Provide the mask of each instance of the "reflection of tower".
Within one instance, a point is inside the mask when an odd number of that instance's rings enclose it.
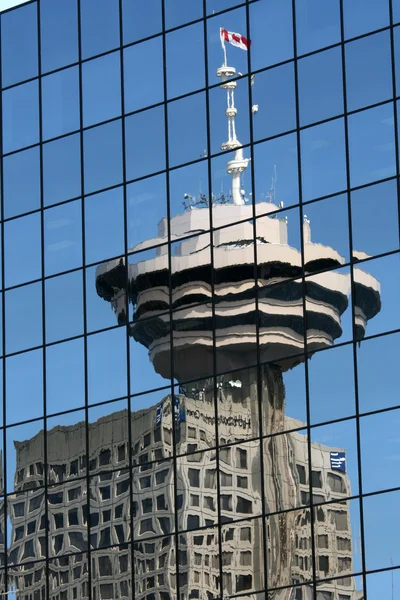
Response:
[[[246,206],[240,184],[240,175],[248,165],[236,133],[234,93],[236,82],[229,79],[237,72],[225,63],[217,72],[227,93],[228,140],[221,147],[236,154],[227,163],[227,170],[232,176],[232,199],[227,203],[214,198],[173,217],[168,225],[165,218],[159,224],[158,237],[144,241],[128,252],[128,263],[123,257],[100,266],[97,271],[96,285],[98,294],[112,305],[121,324],[128,321],[131,337],[148,349],[155,371],[168,379],[172,376],[178,381],[188,401],[199,403],[201,399],[193,396],[192,387],[203,391],[220,419],[225,407],[224,394],[214,396],[214,389],[231,380],[239,381],[241,402],[249,407],[256,420],[251,437],[259,436],[260,420],[264,438],[254,454],[252,476],[263,471],[265,487],[252,504],[259,515],[264,507],[268,515],[267,540],[263,543],[261,519],[251,521],[256,530],[251,538],[252,570],[245,576],[223,581],[223,594],[249,593],[248,598],[255,598],[255,590],[264,587],[267,575],[269,587],[287,586],[303,580],[301,574],[310,572],[309,565],[297,568],[294,533],[298,524],[299,492],[290,436],[285,435],[285,394],[283,372],[303,362],[306,354],[330,347],[342,333],[341,317],[348,306],[350,276],[337,271],[345,262],[335,249],[311,241],[311,225],[306,217],[303,224],[303,253],[288,244],[287,218],[280,218],[279,207],[271,201]],[[380,283],[360,269],[353,269],[355,298],[356,336],[362,340],[367,323],[380,309]],[[240,449],[240,441],[232,427],[223,434],[219,431],[220,454],[227,448]],[[233,503],[228,519],[242,523],[243,515]],[[209,594],[217,596],[219,592],[219,579],[215,578]],[[268,573],[263,572],[263,551],[269,552]],[[214,231],[210,234],[208,227],[209,209],[213,212]],[[289,599],[291,591],[281,591],[279,599]],[[200,528],[212,522],[193,520]],[[261,394],[263,414],[259,414],[258,401]],[[254,269],[255,243],[257,248],[257,265]],[[168,241],[175,243],[172,256]],[[220,508],[225,503],[221,488]],[[210,250],[210,238],[213,245],[212,261]],[[263,365],[257,369],[258,358]]]

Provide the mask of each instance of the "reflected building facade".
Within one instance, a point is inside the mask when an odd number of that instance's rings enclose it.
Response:
[[[373,575],[389,568],[376,557],[373,500],[382,493],[379,470],[390,480],[383,462],[398,459],[393,453],[377,464],[376,428],[367,420],[399,409],[397,400],[385,400],[396,386],[377,364],[394,353],[373,351],[362,369],[375,383],[363,388],[360,365],[363,348],[388,336],[382,317],[394,294],[381,286],[396,279],[394,267],[374,268],[375,260],[399,258],[398,167],[374,166],[366,147],[384,124],[394,139],[380,138],[378,157],[397,146],[397,115],[384,112],[394,102],[395,68],[388,98],[353,105],[350,68],[352,45],[390,32],[390,67],[397,47],[394,2],[390,0],[390,20],[377,33],[350,28],[348,3],[337,1],[337,13],[320,16],[314,0],[238,0],[187,2],[150,0],[138,9],[132,0],[34,0],[1,15],[0,60],[3,121],[0,166],[1,189],[2,377],[3,408],[0,418],[0,597],[22,600],[363,600]],[[381,236],[374,218],[377,196],[395,208]],[[264,51],[265,31],[259,24],[272,22],[283,35]],[[380,109],[375,128],[355,122],[367,112]],[[370,583],[370,600],[380,587]],[[390,493],[400,492],[393,478]],[[371,94],[369,81],[361,96]]]
[[[255,599],[259,594],[245,591],[263,589],[263,554],[266,549],[270,563],[269,577],[273,585],[288,576],[292,584],[306,584],[312,577],[307,436],[301,431],[302,423],[286,418],[289,431],[274,448],[276,472],[265,470],[265,494],[271,498],[271,488],[278,487],[287,512],[268,518],[267,543],[264,547],[261,522],[260,445],[255,441],[224,447],[220,452],[219,486],[215,444],[213,440],[214,402],[205,394],[195,399],[183,396],[167,397],[158,406],[132,414],[134,473],[131,498],[128,458],[128,413],[120,412],[102,418],[90,425],[89,484],[86,475],[85,424],[54,428],[48,434],[49,486],[46,505],[43,484],[44,462],[41,452],[44,432],[17,445],[17,468],[14,493],[9,500],[9,511],[13,537],[8,558],[10,576],[20,599],[45,597],[46,587],[43,560],[46,555],[45,523],[47,517],[49,550],[53,558],[49,574],[49,598],[83,598],[89,596],[88,538],[90,534],[92,596],[98,598],[129,598],[133,596],[131,572],[135,573],[134,592],[136,598],[174,598],[176,587],[174,521],[183,533],[179,535],[179,578],[182,597],[207,599],[215,597],[219,584],[221,556],[224,593]],[[317,569],[321,576],[344,573],[344,577],[318,586],[319,598],[356,598],[352,573],[352,536],[348,501],[350,483],[345,470],[344,450],[311,443]],[[221,435],[243,441],[255,420],[236,380],[219,389],[225,410],[220,413]],[[303,585],[294,596],[292,588],[276,593],[279,598],[312,598],[311,586]],[[171,461],[173,427],[181,457],[175,470]],[[223,525],[222,552],[215,526],[219,514]],[[129,546],[131,522],[133,526],[133,556]],[[264,446],[265,465],[271,455]]]

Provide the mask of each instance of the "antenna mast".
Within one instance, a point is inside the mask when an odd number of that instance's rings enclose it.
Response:
[[[250,159],[244,158],[242,145],[237,138],[236,134],[235,119],[237,114],[237,110],[235,104],[234,94],[237,82],[230,79],[236,75],[236,69],[227,65],[227,56],[225,42],[221,33],[221,43],[224,54],[224,59],[223,64],[216,72],[217,76],[221,78],[221,88],[226,90],[227,98],[227,107],[225,113],[228,120],[228,140],[221,145],[221,150],[235,151],[234,158],[227,162],[226,169],[228,174],[232,174],[232,197],[234,205],[243,205],[245,202],[240,183],[241,179],[241,174],[247,167]]]

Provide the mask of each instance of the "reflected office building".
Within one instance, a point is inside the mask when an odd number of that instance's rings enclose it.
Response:
[[[138,600],[212,600],[238,597],[248,600],[267,598],[281,600],[354,600],[359,597],[354,576],[354,548],[350,509],[351,484],[346,469],[347,449],[312,441],[308,426],[286,414],[284,375],[316,352],[331,347],[342,334],[342,319],[352,287],[356,339],[362,341],[368,321],[380,311],[380,287],[378,281],[360,268],[354,268],[351,276],[339,270],[345,261],[335,249],[312,241],[310,221],[305,216],[302,225],[303,252],[290,245],[287,217],[282,217],[273,192],[270,200],[253,205],[241,182],[250,161],[236,135],[235,70],[225,62],[217,72],[227,98],[228,138],[221,148],[230,154],[225,168],[231,179],[231,193],[218,196],[185,196],[183,212],[158,223],[158,237],[143,241],[121,257],[97,267],[96,293],[112,305],[120,325],[127,325],[131,338],[146,348],[155,371],[171,383],[171,390],[153,407],[135,412],[116,412],[86,425],[59,426],[47,432],[47,468],[43,456],[43,431],[26,441],[16,443],[17,459],[14,494],[7,501],[12,530],[7,566],[18,600],[44,600],[47,596],[53,600],[134,598]]]
[[[8,560],[11,579],[19,598],[45,598],[46,580],[43,559],[46,554],[45,522],[47,517],[49,553],[53,558],[49,570],[49,598],[83,598],[88,596],[90,559],[92,598],[133,598],[132,571],[134,575],[134,598],[176,598],[176,581],[179,576],[181,598],[216,598],[222,585],[224,597],[260,598],[264,582],[264,555],[267,554],[268,576],[271,587],[294,584],[305,584],[300,587],[271,592],[273,598],[313,598],[311,585],[307,585],[313,574],[311,518],[314,514],[315,555],[318,576],[325,579],[332,574],[342,576],[318,585],[318,598],[356,599],[352,569],[352,536],[348,501],[344,500],[350,493],[350,482],[346,474],[346,455],[344,450],[311,443],[313,501],[314,507],[311,513],[307,435],[301,432],[301,424],[280,414],[290,432],[264,443],[261,456],[259,443],[255,441],[258,418],[253,414],[250,396],[237,382],[220,386],[218,394],[221,444],[218,465],[214,436],[214,405],[211,394],[205,393],[193,398],[182,395],[166,398],[158,405],[131,415],[133,475],[130,479],[127,412],[121,412],[102,418],[90,426],[89,483],[86,474],[85,423],[67,427],[58,427],[48,433],[49,487],[46,506],[43,479],[42,432],[30,440],[17,444],[17,469],[14,494],[8,501],[13,536]],[[263,490],[261,486],[260,461],[264,459],[264,500],[268,511],[277,513],[262,520]],[[171,462],[173,436],[181,458]],[[133,527],[133,553],[128,542],[131,538],[131,523]],[[91,559],[86,553],[90,535]]]

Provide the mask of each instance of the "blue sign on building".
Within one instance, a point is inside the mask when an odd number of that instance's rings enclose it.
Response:
[[[336,470],[344,472],[346,472],[346,457],[345,452],[331,452],[330,455],[331,470]]]

